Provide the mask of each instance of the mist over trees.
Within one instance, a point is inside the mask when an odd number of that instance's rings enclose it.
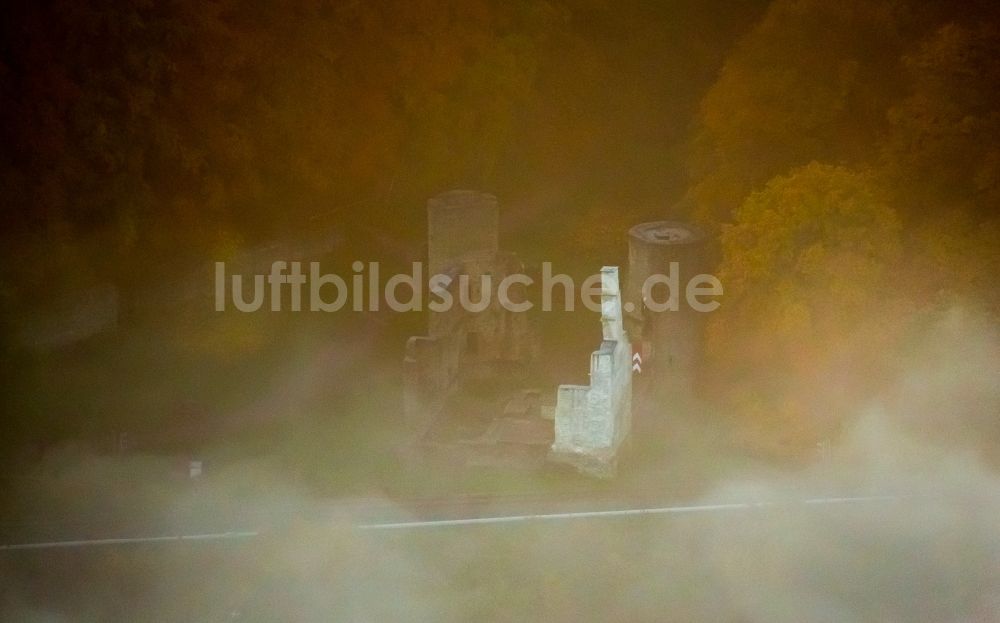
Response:
[[[728,288],[722,311],[710,319],[706,381],[743,420],[791,443],[808,444],[827,435],[899,373],[893,368],[908,341],[956,304],[996,319],[1000,310],[994,281],[1000,270],[997,170],[1000,74],[997,53],[1000,48],[995,12],[988,4],[964,3],[931,10],[919,3],[808,2],[776,1],[736,47],[702,101],[691,149],[692,184],[685,201],[692,215],[721,236],[720,276]]]
[[[419,252],[427,197],[452,187],[483,188],[502,197],[513,249],[595,262],[621,250],[614,233],[644,218],[689,218],[718,236],[715,261],[726,288],[722,309],[710,319],[700,388],[726,411],[809,446],[893,375],[892,356],[912,334],[956,302],[996,318],[1000,183],[1000,31],[993,2],[947,3],[784,0],[733,3],[711,11],[698,2],[633,3],[496,0],[252,3],[130,0],[106,5],[56,1],[6,3],[0,23],[0,192],[3,197],[0,311],[7,327],[63,293],[113,283],[124,296],[206,262],[229,258],[261,242],[336,230],[353,250],[365,251],[377,235]],[[165,341],[231,360],[259,354],[262,330],[259,326],[220,327],[191,323],[164,330]]]
[[[0,5],[0,619],[15,621],[645,620],[798,623],[805,621],[1000,621],[1000,286],[1000,4],[995,0],[259,0],[14,0]],[[431,437],[405,427],[406,339],[428,333],[427,316],[387,310],[320,312],[214,310],[215,261],[252,283],[277,260],[321,260],[323,272],[360,278],[352,262],[380,262],[382,282],[427,255],[427,199],[454,188],[493,192],[500,202],[500,242],[537,277],[542,261],[577,279],[607,265],[628,266],[628,227],[652,220],[690,221],[707,234],[707,260],[725,290],[714,313],[648,325],[632,346],[647,359],[615,409],[633,417],[614,482],[595,482],[544,462],[556,416],[554,384],[586,381],[599,331],[598,315],[584,307],[537,315],[541,362],[512,388],[451,353],[494,350],[482,332],[521,333],[504,315],[421,351],[437,360],[409,378],[460,385]],[[508,273],[507,262],[475,262],[478,270]],[[688,351],[687,329],[704,327],[703,340]],[[83,336],[65,327],[94,314]]]

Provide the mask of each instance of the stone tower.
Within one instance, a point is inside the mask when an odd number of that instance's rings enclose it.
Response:
[[[504,378],[523,374],[537,354],[537,344],[526,314],[510,312],[501,306],[495,292],[500,281],[510,274],[522,272],[522,267],[515,255],[499,250],[499,210],[497,198],[490,194],[469,190],[452,190],[428,200],[428,260],[426,278],[444,274],[450,282],[445,288],[452,297],[452,306],[444,311],[428,310],[426,335],[411,337],[407,343],[404,361],[404,409],[407,422],[418,435],[427,430],[440,413],[448,400],[466,381]],[[460,290],[464,280],[469,301],[477,304],[488,297],[489,301],[482,309],[470,310],[460,304]],[[515,298],[524,295],[523,287],[510,289]],[[435,295],[433,287],[428,294]]]
[[[691,309],[685,302],[684,288],[691,278],[707,271],[704,233],[692,225],[671,221],[656,221],[636,225],[629,230],[629,268],[625,299],[631,302],[628,327],[634,340],[640,340],[652,348],[643,367],[644,374],[652,374],[659,378],[681,380],[688,378],[700,356],[704,315]],[[677,277],[675,294],[678,298],[678,310],[654,312],[647,308],[643,301],[643,284],[653,274],[671,275],[671,263],[676,263],[674,273]],[[652,296],[660,304],[667,299],[666,286],[653,287]]]

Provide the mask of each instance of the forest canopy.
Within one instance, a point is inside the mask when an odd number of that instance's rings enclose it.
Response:
[[[752,30],[739,41],[701,103],[691,144],[692,182],[686,201],[693,216],[721,235],[719,275],[728,288],[722,311],[709,320],[707,381],[745,421],[780,423],[778,430],[801,432],[801,439],[816,439],[864,404],[898,372],[892,365],[910,338],[955,304],[996,319],[1000,308],[994,281],[1000,272],[1000,213],[997,194],[1000,42],[993,9],[973,3],[932,10],[918,3],[776,1]]]

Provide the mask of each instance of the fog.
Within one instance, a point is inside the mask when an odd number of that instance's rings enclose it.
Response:
[[[397,521],[413,517],[405,505],[385,499],[326,500],[290,484],[266,461],[234,465],[190,490],[142,482],[158,459],[101,458],[65,448],[49,457],[34,481],[70,516],[73,508],[89,507],[97,513],[73,529],[100,535],[140,507],[149,518],[144,534],[182,534],[194,524],[219,530],[260,529],[260,536],[242,539],[4,552],[1,560],[4,621],[190,620],[305,621],[354,620],[625,620],[779,622],[810,621],[991,621],[1000,619],[1000,478],[977,442],[985,432],[978,414],[998,412],[1000,393],[995,377],[999,341],[996,327],[955,309],[915,344],[900,382],[879,402],[860,412],[826,454],[796,468],[760,465],[726,474],[692,498],[673,501],[680,507],[751,502],[756,506],[628,517],[535,520],[531,522],[386,530],[358,530],[359,517],[373,509]],[[729,450],[720,444],[708,459],[719,462]],[[668,475],[679,482],[688,477],[681,468]],[[485,507],[484,517],[503,512]],[[130,509],[115,507],[127,498]]]
[[[1000,622],[1000,99],[1000,11],[986,0],[928,4],[917,0],[783,0],[631,2],[596,0],[284,1],[60,2],[40,0],[0,6],[0,506],[0,621],[112,621],[633,620],[693,622]],[[550,439],[503,444],[483,433],[510,410],[521,418],[551,416],[558,384],[587,383],[589,354],[602,343],[598,315],[580,306],[482,323],[393,310],[296,311],[274,299],[247,314],[213,292],[215,270],[262,286],[276,263],[303,262],[361,284],[377,261],[384,280],[425,260],[454,275],[563,272],[576,282],[614,265],[627,277],[658,268],[631,247],[633,226],[674,222],[645,242],[676,247],[724,290],[713,312],[665,319],[636,299],[618,344],[648,358],[632,380],[632,428],[613,480],[591,479],[547,460]],[[408,338],[433,334],[436,325],[454,360],[408,376]],[[427,398],[414,426],[414,386],[440,375],[448,409]],[[429,209],[442,197],[476,200],[433,226]],[[548,420],[510,427],[549,434]],[[484,334],[508,336],[502,347],[481,341]],[[466,365],[491,371],[469,382]]]

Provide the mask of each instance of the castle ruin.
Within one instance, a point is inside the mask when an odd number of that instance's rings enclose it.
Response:
[[[454,393],[467,381],[517,376],[525,371],[537,353],[537,342],[529,326],[527,315],[506,310],[494,296],[482,311],[471,311],[458,304],[460,279],[469,279],[469,300],[475,304],[484,299],[481,290],[484,275],[494,286],[508,275],[523,271],[516,255],[499,251],[498,202],[496,196],[475,191],[457,190],[443,193],[428,201],[428,275],[447,275],[449,284],[445,286],[451,293],[455,302],[447,311],[428,311],[428,335],[408,338],[404,361],[404,414],[409,427],[417,436],[426,433]],[[511,298],[524,297],[522,284],[511,289]]]
[[[538,390],[523,387],[538,353],[539,344],[526,314],[507,310],[494,296],[483,304],[483,288],[494,287],[507,276],[524,271],[516,255],[500,251],[498,201],[494,195],[457,189],[428,200],[428,275],[444,275],[442,282],[430,284],[432,295],[447,292],[458,302],[463,278],[473,306],[454,304],[442,311],[428,310],[427,335],[408,338],[404,361],[404,413],[418,451],[414,459],[443,458],[451,465],[541,467],[546,461],[570,466],[587,476],[613,478],[632,427],[633,353],[637,349],[644,359],[641,372],[648,382],[637,385],[660,392],[688,385],[701,348],[701,315],[683,305],[676,311],[653,313],[646,306],[649,296],[660,302],[667,297],[662,291],[644,292],[643,285],[651,275],[677,275],[670,288],[680,297],[680,285],[704,270],[704,234],[690,225],[667,220],[636,225],[629,232],[629,259],[627,280],[623,289],[618,267],[606,266],[600,270],[602,342],[591,355],[589,385],[559,385],[553,407]],[[475,385],[498,381],[505,389],[493,396],[476,395]],[[527,300],[522,283],[512,291],[512,299]]]

